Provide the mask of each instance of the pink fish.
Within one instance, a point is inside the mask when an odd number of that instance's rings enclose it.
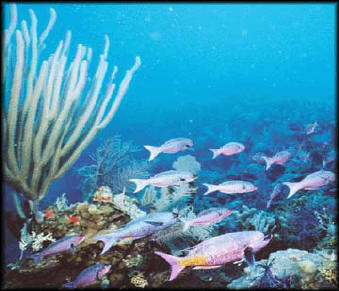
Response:
[[[228,263],[246,259],[246,253],[250,253],[253,259],[255,253],[267,245],[272,238],[272,235],[266,235],[259,231],[244,231],[240,232],[229,233],[208,239],[194,246],[185,257],[178,257],[157,251],[155,253],[168,262],[171,266],[171,274],[169,280],[170,281],[174,280],[183,269],[190,266],[194,266],[194,269],[213,269],[221,267],[221,265]]]
[[[242,144],[237,142],[229,142],[231,143],[226,143],[225,145],[218,149],[209,149],[212,151],[213,155],[212,159],[214,159],[221,154],[228,156],[236,154],[242,152],[245,148],[246,147]]]
[[[196,218],[189,220],[184,221],[183,232],[187,231],[191,226],[196,225],[208,225],[219,222],[223,219],[231,214],[232,214],[232,210],[231,210],[224,208],[215,208],[213,207],[200,212],[197,216]]]
[[[307,125],[305,129],[306,135],[308,135],[314,133],[316,129],[319,125],[316,120],[315,122]]]
[[[219,184],[220,185],[215,185],[204,183],[203,185],[207,187],[209,189],[203,194],[206,195],[213,192],[218,191],[228,194],[239,193],[245,193],[254,191],[258,189],[258,187],[257,187],[250,182],[238,180],[231,180],[233,181],[229,181]]]
[[[171,212],[156,212],[148,214],[142,217],[136,218],[131,221],[119,229],[115,230],[111,233],[97,236],[93,237],[104,242],[104,247],[101,253],[102,254],[106,253],[110,248],[118,243],[122,239],[128,238],[132,240],[138,239],[154,234],[159,231],[171,226],[177,222],[178,222],[178,213],[175,211]]]
[[[180,151],[184,151],[189,148],[193,146],[193,142],[191,139],[185,138],[176,138],[167,141],[160,146],[157,147],[153,146],[147,146],[149,145],[144,146],[150,153],[149,161],[153,160],[155,157],[161,153],[166,153],[170,154],[179,152]]]
[[[141,190],[148,185],[159,187],[178,186],[182,184],[191,182],[198,177],[192,173],[188,171],[179,171],[169,170],[171,171],[162,172],[148,179],[129,179],[129,181],[133,182],[136,184],[136,188],[134,192],[132,193],[135,193]]]
[[[75,281],[67,283],[64,284],[63,287],[68,288],[75,288],[87,286],[102,278],[102,277],[110,271],[111,267],[111,265],[107,264],[96,264],[87,268],[80,272]]]
[[[283,182],[283,184],[288,186],[290,190],[289,194],[287,198],[289,198],[293,196],[296,192],[303,189],[306,190],[315,190],[322,186],[326,185],[331,182],[335,181],[335,175],[333,172],[329,171],[320,170],[320,171],[315,172],[308,175],[301,181],[297,182]]]
[[[268,170],[273,164],[277,164],[281,165],[287,162],[291,157],[291,153],[288,151],[281,151],[277,153],[272,157],[262,156],[262,159],[265,161],[266,165],[266,170]]]

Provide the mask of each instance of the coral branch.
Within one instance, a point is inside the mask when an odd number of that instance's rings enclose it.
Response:
[[[112,74],[108,81],[106,92],[102,94],[105,76],[108,69],[109,39],[105,34],[105,45],[97,70],[86,97],[81,99],[85,92],[88,70],[88,65],[92,57],[92,49],[79,44],[75,58],[67,65],[68,54],[71,37],[71,32],[67,31],[65,40],[60,41],[55,51],[45,60],[39,60],[40,52],[45,46],[44,42],[54,26],[56,18],[56,13],[54,9],[50,9],[50,18],[47,26],[38,38],[37,18],[30,8],[31,28],[27,27],[27,21],[21,21],[21,31],[17,24],[17,11],[15,5],[10,5],[11,17],[9,29],[5,32],[3,72],[5,73],[3,81],[9,102],[3,102],[9,106],[3,105],[3,144],[5,180],[28,199],[33,201],[41,199],[45,196],[52,181],[62,176],[76,160],[84,149],[93,139],[100,129],[104,128],[113,118],[127,90],[134,73],[139,67],[141,63],[140,58],[136,57],[135,63],[122,80],[114,102],[112,97],[115,86],[113,80],[117,71],[117,66],[113,67]],[[15,30],[15,44],[11,43],[11,37]],[[14,61],[14,68],[9,67],[11,57]]]

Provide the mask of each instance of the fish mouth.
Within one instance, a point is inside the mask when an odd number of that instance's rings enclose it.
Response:
[[[83,242],[85,240],[85,236],[81,236],[79,242],[79,244]]]
[[[194,180],[198,178],[198,176],[197,175],[193,175],[192,181],[193,180]]]

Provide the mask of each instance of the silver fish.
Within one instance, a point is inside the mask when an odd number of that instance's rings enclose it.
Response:
[[[157,146],[150,146],[148,145],[144,146],[150,153],[149,161],[153,160],[153,159],[161,153],[166,153],[171,154],[176,153],[180,151],[184,151],[189,148],[193,147],[193,142],[191,139],[185,138],[176,138],[167,141],[160,146],[156,147]]]
[[[179,186],[182,184],[191,182],[198,177],[192,173],[188,171],[179,171],[171,170],[169,171],[162,172],[150,178],[146,179],[130,179],[129,181],[133,182],[136,184],[136,188],[134,192],[133,193],[139,192],[141,190],[145,187],[149,185],[155,186],[158,187]]]

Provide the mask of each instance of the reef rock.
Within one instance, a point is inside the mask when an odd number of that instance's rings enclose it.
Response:
[[[294,249],[288,249],[271,253],[268,260],[262,260],[257,262],[254,268],[246,267],[244,270],[244,275],[226,286],[231,289],[263,288],[268,286],[273,287],[287,288],[306,289],[335,288],[337,284],[336,256],[333,251],[320,251],[311,253],[304,250]],[[265,273],[265,265],[267,270]]]

